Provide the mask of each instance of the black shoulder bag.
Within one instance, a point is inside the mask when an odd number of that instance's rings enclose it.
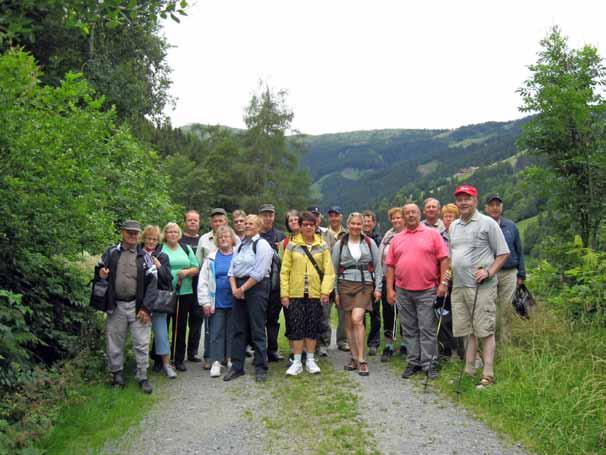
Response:
[[[306,246],[302,246],[302,248],[318,274],[320,278],[320,282],[322,282],[324,277],[324,274],[315,260],[313,256],[310,252]]]

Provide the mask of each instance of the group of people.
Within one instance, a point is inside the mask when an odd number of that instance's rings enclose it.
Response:
[[[109,281],[107,296],[107,350],[113,385],[123,386],[124,347],[127,334],[131,334],[137,367],[136,377],[144,393],[153,391],[147,376],[151,330],[154,369],[174,379],[179,371],[187,371],[185,361],[200,363],[214,376],[229,382],[244,374],[245,357],[252,356],[257,381],[267,380],[268,362],[284,360],[278,348],[280,312],[284,310],[285,332],[291,350],[287,376],[321,373],[316,357],[326,356],[332,339],[331,312],[333,305],[337,311],[336,347],[351,354],[343,369],[369,375],[367,355],[376,355],[383,326],[384,347],[380,361],[389,361],[395,353],[396,328],[400,326],[401,340],[400,351],[408,357],[403,379],[423,371],[430,380],[438,377],[437,361],[440,356],[460,355],[465,361],[464,372],[474,376],[477,365],[483,367],[479,388],[494,385],[494,357],[497,337],[505,340],[513,311],[511,303],[516,286],[526,278],[519,232],[513,222],[502,217],[503,203],[498,195],[487,197],[483,214],[478,211],[478,192],[472,185],[461,185],[454,192],[455,202],[442,207],[436,198],[425,199],[422,209],[412,202],[387,211],[391,227],[382,237],[377,230],[377,218],[371,210],[350,213],[343,227],[343,211],[337,205],[327,210],[328,227],[322,227],[322,211],[317,207],[288,211],[284,217],[285,233],[275,228],[276,207],[264,203],[255,215],[234,210],[230,227],[227,211],[219,207],[210,211],[210,231],[200,236],[200,214],[192,209],[185,214],[183,230],[177,223],[142,228],[137,221],[126,221],[122,227],[120,244],[105,251],[98,276]],[[161,290],[177,292],[177,305],[173,316],[151,310]],[[198,356],[203,328],[204,332],[203,355]],[[365,314],[370,314],[367,338]],[[480,341],[482,358],[478,361]]]

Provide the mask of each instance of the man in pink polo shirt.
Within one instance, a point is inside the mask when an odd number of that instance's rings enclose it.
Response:
[[[438,375],[434,360],[437,358],[436,345],[436,322],[433,305],[437,296],[444,296],[447,289],[448,251],[437,229],[427,227],[420,223],[421,212],[417,204],[407,204],[403,207],[406,228],[394,237],[385,260],[386,271],[387,299],[390,304],[397,303],[408,351],[408,365],[402,374],[402,378],[408,378],[424,369],[430,379],[436,379]]]

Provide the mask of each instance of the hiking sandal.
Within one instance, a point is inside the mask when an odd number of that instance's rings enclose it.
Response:
[[[494,376],[487,375],[483,375],[478,384],[476,385],[476,389],[480,390],[488,388],[494,385],[495,384],[495,380]]]
[[[358,365],[357,361],[352,358],[351,358],[349,362],[344,366],[344,370],[347,371],[354,371],[358,369]]]
[[[368,363],[365,361],[361,361],[360,363],[359,361],[358,374],[361,376],[368,376],[369,374]]]

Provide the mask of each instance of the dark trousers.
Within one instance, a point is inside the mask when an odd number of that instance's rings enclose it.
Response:
[[[267,317],[269,289],[269,279],[266,278],[248,290],[245,294],[245,300],[234,299],[232,311],[232,324],[233,332],[231,350],[232,369],[239,371],[243,370],[247,341],[247,335],[250,331],[252,345],[254,349],[254,364],[256,372],[263,372],[267,371],[266,333],[265,328]],[[237,279],[237,285],[241,286],[247,279]]]
[[[200,344],[202,327],[204,319],[201,307],[199,307],[197,297],[197,288],[198,278],[197,276],[192,279],[193,294],[194,300],[192,306],[192,310],[189,314],[189,330],[187,346],[187,355],[189,358],[197,356]],[[205,337],[204,359],[208,357],[208,342]]]
[[[197,353],[200,336],[198,329],[198,344],[196,344],[192,335],[196,326],[200,327],[197,320],[201,320],[200,315],[200,310],[195,303],[193,293],[186,295],[180,295],[178,298],[177,312],[170,319],[173,329],[171,339],[171,357],[175,363],[181,363],[185,360],[186,344],[186,336],[189,325],[189,334],[187,344],[188,352]]]
[[[267,333],[267,352],[274,352],[278,351],[278,337],[280,326],[279,322],[280,312],[282,308],[279,292],[272,292],[269,297],[269,301],[267,309],[267,319],[266,323]]]
[[[456,352],[462,360],[464,359],[465,353],[464,342],[462,337],[454,337],[452,326],[452,316],[450,300],[450,293],[446,296],[447,300],[444,306],[445,313],[442,317],[442,322],[439,328],[438,339],[439,355],[443,357],[449,357],[452,353]],[[444,303],[444,297],[437,297],[436,307],[438,307],[438,320],[439,318],[439,311]]]
[[[374,299],[374,292],[372,298],[373,300],[372,307],[372,311],[369,312],[370,324],[370,328],[367,339],[367,346],[376,348],[380,346],[381,317],[381,301],[375,302]]]

